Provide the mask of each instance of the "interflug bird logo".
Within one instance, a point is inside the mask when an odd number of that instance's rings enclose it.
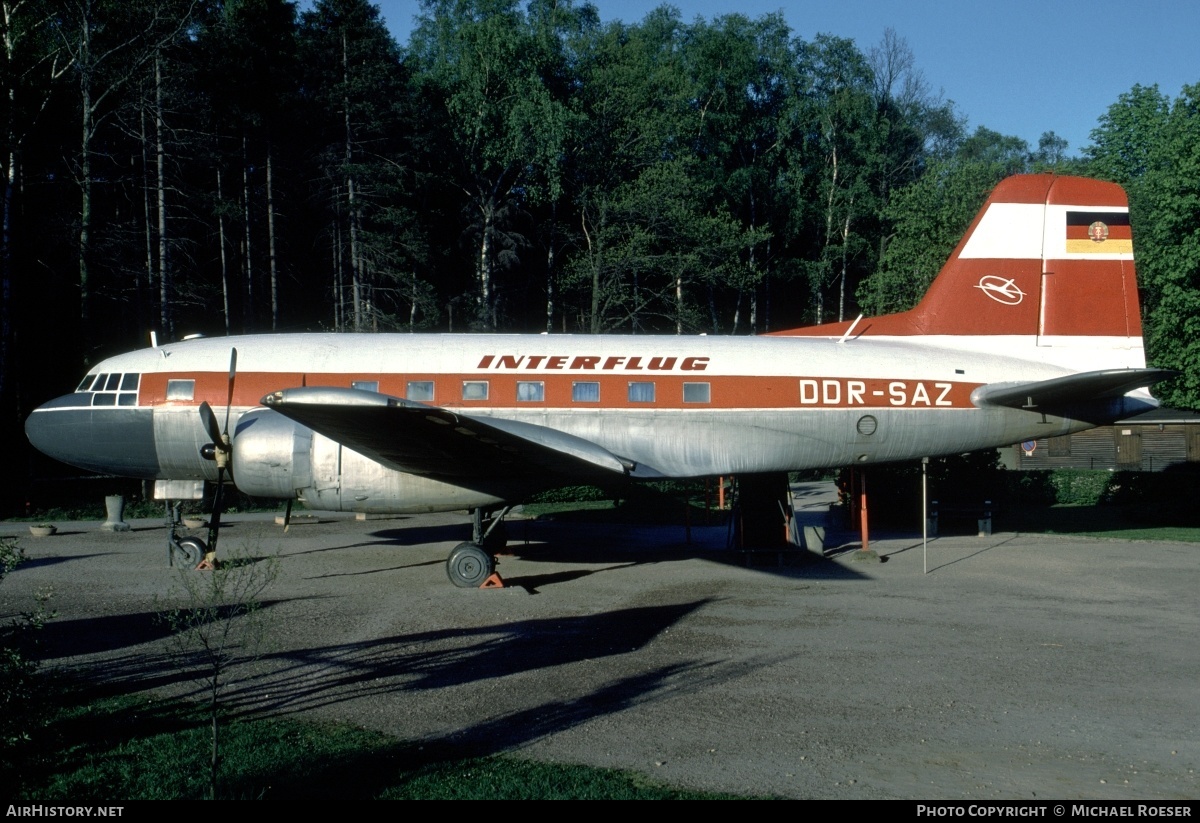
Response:
[[[981,277],[976,287],[982,290],[985,295],[1004,305],[1013,306],[1022,302],[1025,294],[1015,283],[1014,279],[1001,277],[996,275],[986,275]]]

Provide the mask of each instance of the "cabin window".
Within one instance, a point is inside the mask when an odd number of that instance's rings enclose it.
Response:
[[[351,387],[358,390],[377,392],[379,391],[379,380],[373,380],[371,381],[351,381]]]
[[[572,400],[575,402],[599,402],[600,398],[600,384],[597,382],[574,382],[572,386]]]
[[[406,399],[421,402],[432,402],[434,399],[434,385],[433,381],[408,381],[406,388]]]
[[[488,381],[463,381],[462,398],[465,401],[484,401],[488,399],[488,389],[489,385]]]
[[[683,403],[711,403],[710,383],[706,382],[696,383],[691,383],[685,382],[683,385]]]
[[[136,392],[138,389],[140,374],[136,373],[126,373],[122,375],[120,386],[120,391],[129,391]]]
[[[92,406],[116,406],[116,393],[93,393],[92,398]]]
[[[108,374],[103,390],[108,391],[118,391],[121,382],[122,375],[117,373]],[[99,386],[97,386],[97,390],[99,390]]]
[[[194,399],[194,379],[170,379],[167,381],[166,396],[166,400],[171,401],[190,401]]]
[[[118,399],[118,406],[136,406],[137,402],[137,396],[136,392],[122,392],[117,395]]]
[[[96,375],[88,374],[82,381],[76,391],[79,392],[86,392],[90,390],[92,384],[96,377]]]
[[[655,398],[655,383],[651,382],[630,382],[628,385],[628,398],[629,402],[643,402],[647,403],[654,402]]]
[[[538,381],[518,381],[517,386],[517,398],[518,402],[544,402],[545,398],[544,382]]]

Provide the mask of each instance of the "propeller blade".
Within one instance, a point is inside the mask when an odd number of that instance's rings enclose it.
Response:
[[[231,348],[230,366],[228,380],[228,391],[225,421],[223,432],[228,435],[231,408],[233,399],[237,361],[237,352],[236,348]]]
[[[206,401],[202,401],[199,407],[200,415],[204,425],[208,432],[214,444],[219,447],[222,442],[221,431],[219,427],[214,413],[211,407]]]
[[[217,459],[217,477],[209,532],[208,555],[205,560],[210,566],[216,563],[216,553],[223,507],[222,503],[224,482],[227,470],[229,478],[233,482],[231,439],[229,435],[229,424],[234,393],[237,359],[237,348],[231,348],[230,366],[228,380],[228,391],[223,430],[218,427],[214,412],[206,401],[200,404],[200,412],[205,425],[212,437]]]
[[[284,516],[284,533],[286,534],[290,526],[290,520],[293,504],[293,498],[287,498]]]

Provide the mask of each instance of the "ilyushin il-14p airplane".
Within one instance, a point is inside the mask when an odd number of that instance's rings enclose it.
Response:
[[[1119,185],[1080,178],[1045,174],[1015,176],[998,184],[918,306],[901,313],[751,337],[681,336],[433,334],[276,334],[185,340],[111,357],[93,368],[75,391],[38,407],[25,423],[28,438],[39,450],[65,463],[103,473],[153,479],[163,484],[230,481],[247,495],[300,500],[311,509],[385,513],[467,510],[475,512],[474,539],[455,548],[448,562],[449,577],[459,586],[479,586],[493,574],[495,559],[481,523],[488,516],[539,491],[566,485],[739,475],[877,463],[959,453],[1074,432],[1154,408],[1148,387],[1174,373],[1145,366],[1127,199]]]

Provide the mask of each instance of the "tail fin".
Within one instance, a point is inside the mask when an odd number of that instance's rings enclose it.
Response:
[[[955,336],[1022,336],[1035,346],[1088,346],[1107,349],[1141,349],[1141,327],[1127,198],[1119,185],[1083,178],[1042,174],[1011,176],[996,187],[920,303],[909,311],[858,322],[829,324],[780,333],[787,335],[843,336],[852,326],[854,336],[950,335]]]

